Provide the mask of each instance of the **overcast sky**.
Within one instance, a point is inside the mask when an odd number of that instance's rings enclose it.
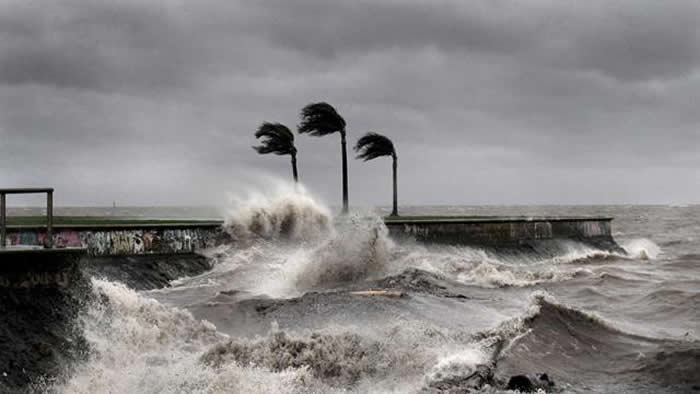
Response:
[[[394,140],[399,156],[399,199],[404,204],[532,204],[699,203],[700,191],[700,2],[696,0],[362,0],[342,1],[316,0],[166,0],[72,1],[0,0],[0,187],[54,185],[58,205],[90,205],[219,204],[228,192],[240,193],[266,174],[292,179],[287,157],[257,155],[252,149],[255,128],[264,120],[283,122],[295,131],[300,109],[307,103],[324,100],[334,105],[347,121],[350,145],[368,130],[384,133]],[[319,138],[297,135],[300,178],[316,194],[333,205],[341,201],[339,136]],[[389,204],[391,196],[391,160],[378,159],[370,163],[350,160],[350,200],[353,205]]]

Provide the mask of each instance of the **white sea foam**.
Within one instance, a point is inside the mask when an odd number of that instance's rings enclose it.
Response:
[[[635,239],[623,242],[622,246],[629,255],[634,258],[645,260],[653,260],[657,258],[662,251],[660,247],[652,241],[648,239],[642,238],[640,239]]]
[[[428,372],[425,377],[425,385],[429,387],[432,383],[471,375],[478,365],[482,365],[490,361],[489,356],[485,353],[483,349],[475,345],[473,345],[441,357],[436,364]]]
[[[324,384],[313,379],[306,367],[273,372],[266,368],[230,363],[213,368],[200,361],[201,356],[210,347],[228,339],[226,335],[218,333],[213,325],[205,321],[198,321],[189,312],[176,308],[167,307],[120,284],[99,280],[92,280],[95,295],[101,300],[91,304],[82,322],[84,333],[90,347],[89,359],[77,367],[66,381],[51,387],[40,387],[39,391],[52,391],[64,393],[266,393],[332,392]]]
[[[236,242],[243,243],[261,239],[268,240],[286,239],[300,241],[313,240],[327,235],[332,230],[330,210],[311,196],[302,185],[291,185],[281,182],[276,182],[266,191],[252,191],[243,196],[232,196],[232,203],[224,224],[227,231]]]
[[[239,277],[249,275],[247,282],[254,285],[244,290],[279,297],[299,295],[305,291],[373,277],[384,272],[393,245],[388,236],[388,231],[380,218],[375,215],[359,213],[332,219],[329,209],[301,186],[293,186],[278,182],[274,187],[263,192],[248,193],[245,197],[234,197],[224,226],[235,242],[205,252],[214,262],[214,269],[209,276],[223,275],[240,267],[259,266],[257,272],[240,273]]]
[[[321,286],[336,285],[369,278],[385,272],[386,266],[390,257],[390,250],[393,246],[388,237],[388,231],[380,218],[376,217],[368,217],[354,216],[338,221],[334,235],[316,247],[309,250],[302,254],[303,258],[297,261],[296,265],[292,266],[296,284],[300,289],[311,289]]]
[[[481,263],[469,271],[458,275],[457,279],[462,282],[479,284],[496,287],[514,286],[517,287],[530,286],[542,283],[557,282],[569,280],[579,275],[591,274],[591,271],[583,268],[568,269],[564,269],[556,267],[531,269],[517,268],[509,265],[497,264]]]
[[[445,345],[439,351],[430,341],[444,341],[417,327],[400,326],[394,333],[391,341],[386,342],[362,336],[352,331],[328,328],[328,332],[301,336],[293,336],[273,327],[271,333],[249,340],[229,337],[218,332],[211,323],[197,320],[187,311],[167,306],[117,283],[93,279],[92,285],[96,301],[91,304],[82,319],[81,326],[90,348],[88,359],[69,372],[64,382],[37,386],[37,392],[78,393],[250,393],[317,393],[412,392],[419,386],[422,372],[428,366],[437,363],[433,374],[444,373],[469,364],[469,355],[465,352],[441,360]]]
[[[539,284],[566,281],[580,276],[593,274],[590,269],[574,265],[569,263],[596,256],[600,251],[587,251],[582,247],[575,249],[558,259],[548,258],[544,259],[533,256],[524,255],[508,256],[496,256],[478,248],[466,247],[446,247],[430,248],[413,245],[398,245],[393,251],[392,259],[388,265],[394,275],[408,268],[419,268],[461,282],[486,287],[521,287]]]

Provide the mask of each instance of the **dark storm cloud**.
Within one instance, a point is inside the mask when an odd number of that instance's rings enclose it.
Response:
[[[137,89],[141,91],[158,90],[173,86],[178,87],[189,82],[198,60],[205,60],[201,66],[206,67],[206,59],[197,59],[198,51],[192,51],[194,43],[188,40],[187,32],[177,19],[169,15],[165,4],[151,5],[147,3],[75,1],[50,2],[28,1],[5,5],[6,12],[0,16],[0,29],[3,39],[0,43],[0,81],[9,84],[33,83],[107,91]]]
[[[335,56],[349,51],[360,52],[398,48],[436,47],[446,51],[480,52],[524,56],[530,55],[530,59],[577,68],[590,69],[624,80],[636,80],[687,73],[696,67],[700,54],[700,3],[689,1],[623,1],[555,2],[529,1],[421,2],[363,1],[339,3],[319,0],[285,1],[265,1],[247,21],[250,30],[263,35],[276,44],[321,56]]]
[[[511,52],[526,45],[533,45],[533,34],[534,26],[525,23],[509,28],[503,28],[511,17],[510,10],[498,6],[498,2],[477,2],[468,10],[456,3],[434,3],[412,4],[408,2],[375,2],[365,1],[338,3],[305,0],[298,2],[275,1],[266,3],[255,15],[261,19],[252,21],[251,25],[266,26],[260,33],[277,44],[322,56],[337,56],[348,51],[361,52],[397,48],[411,48],[434,46],[448,51],[456,49]]]
[[[393,135],[401,156],[401,193],[408,202],[501,203],[697,200],[700,133],[700,116],[695,106],[700,88],[700,3],[693,0],[589,1],[508,0],[456,1],[385,0],[342,2],[318,0],[215,1],[137,0],[111,1],[72,0],[52,2],[0,0],[0,182],[11,184],[50,184],[82,191],[66,198],[65,203],[108,203],[116,198],[134,203],[206,203],[261,171],[289,175],[287,159],[259,157],[251,150],[253,129],[264,119],[296,125],[300,106],[312,100],[329,100],[348,120],[351,141],[368,129]],[[316,139],[299,136],[301,179],[333,203],[339,194],[337,138]],[[366,164],[351,162],[351,200],[358,202],[382,203],[389,194],[385,161]],[[662,176],[665,187],[648,188],[648,173]]]

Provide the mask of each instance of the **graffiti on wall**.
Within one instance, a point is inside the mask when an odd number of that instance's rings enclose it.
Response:
[[[117,230],[60,230],[55,232],[53,236],[54,246],[58,248],[73,247],[81,247],[86,248],[89,255],[97,256],[124,255],[189,253],[214,246],[220,230],[214,228],[188,228],[184,229],[139,229]],[[8,244],[13,245],[42,245],[46,243],[46,233],[35,230],[22,230],[8,233]]]

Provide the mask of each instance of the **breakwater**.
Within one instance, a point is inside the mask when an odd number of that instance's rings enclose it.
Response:
[[[427,243],[452,244],[492,248],[526,247],[553,240],[571,240],[607,250],[620,250],[612,236],[611,224],[612,218],[606,217],[387,217],[384,221],[393,239],[400,240],[409,240]],[[232,240],[220,221],[201,222],[197,223],[151,224],[127,223],[122,224],[53,226],[53,245],[58,248],[84,248],[89,256],[169,255],[189,254]],[[42,245],[46,243],[46,228],[41,226],[9,226],[7,236],[9,245]]]
[[[122,224],[96,225],[55,225],[52,237],[54,248],[84,248],[89,256],[119,256],[163,254],[167,255],[188,254],[213,246],[225,240],[227,236],[221,225],[218,221],[197,223],[159,224],[139,224],[126,222]],[[9,245],[46,245],[47,232],[44,226],[10,226],[7,231],[7,241]]]
[[[531,246],[544,241],[559,240],[569,240],[579,242],[603,249],[619,249],[612,236],[611,226],[612,218],[608,217],[397,217],[384,219],[391,236],[396,239],[408,239],[428,243],[454,244],[481,247],[510,247]]]

